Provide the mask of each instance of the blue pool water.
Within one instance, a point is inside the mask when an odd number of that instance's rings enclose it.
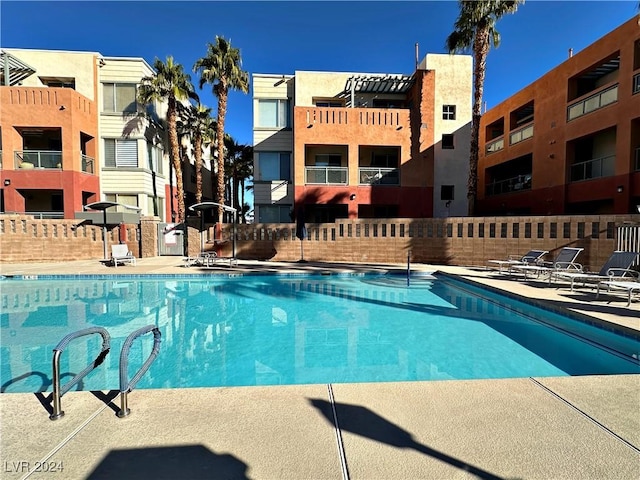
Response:
[[[30,280],[8,279],[0,281],[1,383],[3,392],[51,391],[52,350],[65,335],[88,327],[103,326],[111,335],[111,350],[104,363],[74,389],[102,390],[119,389],[119,357],[123,342],[131,332],[146,325],[156,325],[162,333],[161,353],[136,388],[163,388],[356,382],[375,382],[639,373],[639,339],[618,334],[513,300],[452,279],[416,277],[408,287],[405,278],[397,276],[276,276],[246,276],[150,278],[136,277]],[[63,382],[93,361],[102,346],[99,335],[74,339],[61,356]],[[151,334],[135,340],[129,356],[129,377],[146,361],[153,344]]]

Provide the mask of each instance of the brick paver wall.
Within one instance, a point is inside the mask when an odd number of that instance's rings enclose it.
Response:
[[[329,224],[307,224],[307,239],[302,242],[295,237],[295,224],[256,224],[236,226],[236,253],[238,258],[283,261],[297,261],[303,256],[305,260],[366,263],[406,263],[409,250],[412,262],[457,265],[486,265],[486,260],[506,258],[510,254],[522,254],[532,249],[549,250],[548,260],[552,259],[559,248],[569,246],[585,248],[577,261],[598,270],[617,247],[618,227],[627,224],[640,224],[640,215],[595,216],[570,216],[455,218],[438,219],[342,220]],[[78,220],[36,220],[29,216],[1,215],[0,220],[0,262],[57,261],[103,258],[102,228],[89,225],[71,228]],[[127,243],[136,256],[148,257],[157,255],[157,219],[144,217],[139,230],[133,225],[126,226]],[[222,229],[221,255],[231,255],[233,227],[227,223]],[[190,226],[187,233],[188,251],[192,256],[199,251],[199,230]],[[118,242],[118,228],[109,231],[109,244]],[[212,226],[206,238],[213,238]]]

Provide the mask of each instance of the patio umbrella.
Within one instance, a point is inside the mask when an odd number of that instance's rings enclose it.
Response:
[[[106,201],[101,201],[88,204],[83,206],[83,210],[94,210],[103,212],[102,234],[103,240],[103,248],[104,260],[108,260],[107,241],[107,214],[106,210],[111,207],[120,206],[124,207],[130,210],[138,211],[142,210],[139,207],[128,205],[121,204],[116,202]]]
[[[304,208],[300,207],[297,212],[296,219],[296,237],[301,240],[301,257],[300,262],[305,262],[304,257],[303,246],[303,242],[307,235],[307,229],[305,224],[304,213]]]
[[[202,202],[190,206],[188,210],[195,211],[201,211],[201,231],[200,235],[201,239],[201,252],[205,251],[204,250],[204,240],[203,236],[204,228],[204,211],[215,208],[221,206],[223,210],[225,210],[233,213],[233,232],[232,253],[232,257],[235,258],[236,254],[236,210],[235,208],[213,202]]]

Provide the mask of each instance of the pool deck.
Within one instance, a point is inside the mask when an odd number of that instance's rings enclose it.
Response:
[[[121,479],[446,479],[480,478],[529,479],[640,479],[640,375],[598,376],[488,380],[152,390],[134,390],[129,396],[130,416],[118,419],[119,398],[104,392],[70,392],[63,397],[64,418],[50,422],[46,409],[35,394],[0,394],[0,478]],[[597,301],[592,289],[555,288],[536,280],[520,281],[482,268],[412,265],[412,271],[440,271],[544,303],[555,309],[568,309],[629,330],[640,331],[640,300],[627,307],[625,294],[603,295]],[[74,274],[162,274],[251,272],[368,271],[405,271],[407,265],[370,265],[256,262],[242,261],[232,268],[222,265],[209,269],[183,266],[182,257],[160,257],[139,260],[137,266],[107,267],[96,261],[43,264],[1,264],[1,275]],[[27,472],[39,468],[49,472]]]

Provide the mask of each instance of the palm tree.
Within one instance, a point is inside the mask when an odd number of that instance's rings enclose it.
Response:
[[[472,116],[468,186],[468,214],[473,217],[477,190],[477,178],[479,139],[479,127],[481,115],[481,107],[486,69],[486,61],[491,45],[497,48],[500,42],[500,34],[495,28],[498,20],[507,13],[515,13],[519,4],[523,4],[525,0],[485,0],[471,1],[459,0],[460,13],[454,25],[455,29],[446,39],[446,46],[451,54],[472,49],[474,60],[474,98]]]
[[[202,180],[203,150],[209,142],[211,127],[214,121],[211,117],[211,108],[199,104],[196,106],[191,106],[191,126],[193,146],[193,150],[195,162],[196,186],[196,203],[202,202]]]
[[[218,165],[217,180],[217,203],[223,205],[225,198],[224,157],[224,142],[219,139],[224,139],[224,127],[227,110],[228,94],[230,89],[237,90],[248,94],[249,86],[248,73],[241,68],[242,62],[239,49],[232,47],[230,42],[217,35],[215,44],[208,43],[206,56],[197,60],[194,65],[193,70],[200,73],[199,87],[201,88],[207,83],[213,85],[213,92],[218,99],[217,120],[217,150],[218,156],[217,161]],[[218,222],[222,223],[223,210],[221,205],[218,209]]]
[[[167,102],[167,110],[166,114],[170,160],[174,168],[176,181],[178,204],[177,221],[182,222],[185,218],[184,190],[177,129],[178,103],[191,98],[198,99],[190,80],[190,76],[183,71],[183,65],[174,62],[173,57],[167,56],[166,63],[156,58],[153,67],[156,71],[155,75],[142,78],[138,90],[138,100],[141,104],[150,105],[156,102]]]

